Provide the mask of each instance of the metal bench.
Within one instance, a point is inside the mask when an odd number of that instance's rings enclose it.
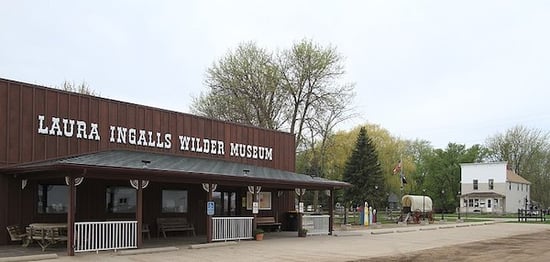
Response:
[[[195,230],[193,224],[188,223],[186,218],[184,217],[170,217],[168,218],[157,218],[157,223],[158,229],[157,236],[160,237],[161,232],[163,235],[165,239],[166,237],[166,232],[184,232],[191,231],[194,237],[195,236],[196,236]]]
[[[278,231],[280,231],[281,225],[281,223],[276,222],[275,218],[272,216],[268,216],[266,217],[256,217],[256,223],[257,227],[268,228],[274,228]]]

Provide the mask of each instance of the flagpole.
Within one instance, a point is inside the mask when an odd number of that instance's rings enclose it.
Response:
[[[404,164],[402,160],[402,153],[400,156],[400,178],[399,176],[400,182],[400,201],[402,201],[403,195],[403,190],[404,186],[403,181],[403,174]],[[402,205],[402,203],[400,204]],[[400,207],[402,208],[402,206]]]

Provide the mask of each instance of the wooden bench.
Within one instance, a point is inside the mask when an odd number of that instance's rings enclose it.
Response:
[[[6,227],[8,231],[11,241],[21,241],[22,245],[22,246],[27,247],[30,243],[30,239],[25,231],[25,229],[18,225],[12,225]]]
[[[265,217],[257,217],[255,218],[257,227],[266,228],[270,228],[268,229],[274,228],[278,231],[280,231],[281,227],[281,223],[276,222],[275,218],[271,216],[267,216]]]
[[[157,236],[160,237],[161,232],[163,235],[165,239],[166,237],[166,232],[184,232],[191,231],[194,237],[195,236],[196,236],[195,230],[193,224],[188,223],[186,218],[184,217],[169,217],[167,218],[157,218],[157,228],[158,226]]]

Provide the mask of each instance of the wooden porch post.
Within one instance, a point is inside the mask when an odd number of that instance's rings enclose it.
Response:
[[[334,218],[334,189],[330,189],[329,194],[329,235],[332,235],[333,230]]]
[[[74,234],[75,215],[76,207],[75,208],[76,200],[76,193],[75,178],[71,176],[67,179],[69,185],[68,195],[69,193],[68,199],[69,197],[67,216],[67,232],[68,236],[67,247],[68,256],[74,256],[74,249],[73,245],[75,237]]]
[[[140,180],[138,180],[138,187],[136,192],[137,196],[136,218],[137,222],[137,234],[138,232],[137,238],[138,242],[137,243],[137,247],[142,249],[143,243],[142,227],[143,221],[143,182],[140,178]]]

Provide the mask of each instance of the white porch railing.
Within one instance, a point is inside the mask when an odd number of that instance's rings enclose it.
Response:
[[[302,218],[302,227],[308,230],[308,235],[321,235],[325,234],[328,235],[329,233],[329,222],[330,216],[328,215],[304,215]]]
[[[212,220],[213,227],[212,228],[212,241],[226,241],[230,240],[251,239],[253,238],[252,231],[252,225],[253,217],[213,217]]]
[[[110,221],[106,222],[76,222],[74,230],[75,237],[74,240],[74,252],[84,252],[106,250],[117,250],[122,249],[137,248],[137,221]]]

